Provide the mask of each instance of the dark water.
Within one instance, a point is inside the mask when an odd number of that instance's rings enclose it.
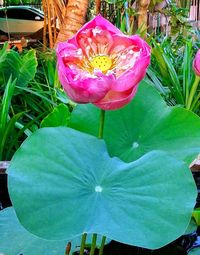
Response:
[[[105,246],[103,255],[187,255],[189,250],[194,246],[194,244],[198,245],[198,236],[197,232],[195,232],[190,235],[186,235],[181,237],[173,242],[159,249],[155,250],[151,250],[133,246],[128,245],[120,243],[115,241],[111,241],[110,243]],[[85,251],[84,255],[89,255],[89,250],[90,249],[86,250]],[[98,249],[97,248],[94,255],[98,255]],[[75,252],[74,255],[79,255],[79,252]],[[199,240],[200,242],[200,238],[199,236]]]
[[[1,209],[11,206],[11,203],[10,198],[8,193],[7,184],[7,174],[0,174],[0,209]]]

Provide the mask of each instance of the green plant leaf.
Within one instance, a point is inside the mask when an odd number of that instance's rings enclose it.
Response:
[[[146,153],[153,150],[163,150],[184,161],[189,165],[200,152],[200,118],[195,114],[180,107],[168,107],[162,98],[156,90],[143,81],[139,86],[138,91],[134,99],[125,107],[115,111],[107,111],[105,118],[104,138],[111,156],[116,156],[127,162],[130,162],[139,158]],[[99,118],[98,118],[100,110],[92,105],[89,104],[85,105],[78,105],[74,110],[71,115],[69,126],[75,129],[97,136],[98,132]]]
[[[193,217],[198,227],[199,225],[200,227],[200,208],[195,208],[192,214]]]
[[[10,77],[7,84],[4,92],[3,97],[0,108],[0,134],[4,132],[8,118],[9,110],[11,102],[11,101],[13,94],[16,82],[16,80],[12,81],[12,76],[10,76]]]
[[[167,66],[170,77],[171,82],[172,82],[174,93],[174,95],[176,99],[178,104],[180,104],[184,105],[184,100],[182,92],[182,90],[178,75],[173,64],[171,59],[170,56],[169,56],[163,52],[163,57],[165,62]]]
[[[61,102],[65,104],[69,104],[70,101],[65,92],[59,88],[55,88],[56,94],[57,99]]]
[[[195,248],[189,251],[188,254],[189,255],[199,255],[200,253],[200,247],[196,247],[198,248]]]
[[[197,225],[194,219],[192,217],[190,221],[190,222],[184,234],[184,235],[188,235],[197,231]]]
[[[165,96],[169,93],[169,89],[168,87],[164,87],[158,78],[158,75],[154,72],[156,71],[152,69],[154,68],[148,68],[147,73],[149,77],[150,75],[151,79],[151,80],[146,77],[145,78],[145,83],[146,81],[149,85],[150,84],[158,90],[161,94]]]
[[[172,45],[169,44],[169,40],[168,41],[167,40],[167,39],[163,41],[161,45],[160,45],[154,41],[153,42],[153,46],[152,55],[155,59],[156,65],[159,70],[158,75],[158,76],[161,80],[165,86],[166,86],[170,89],[172,96],[176,99],[176,103],[179,104],[183,105],[185,104],[184,97],[185,95],[183,91],[183,87],[180,82],[180,78],[178,73],[176,69],[177,65],[174,64],[174,61],[176,58],[172,49],[171,50]],[[155,66],[153,65],[150,67],[155,70]]]
[[[0,253],[4,253],[10,255],[22,254],[25,255],[49,255],[49,254],[53,255],[64,254],[66,245],[67,245],[68,241],[51,241],[42,239],[35,236],[29,232],[25,229],[23,227],[18,220],[15,213],[14,209],[11,207],[0,211]]]
[[[187,105],[189,93],[192,84],[191,83],[191,68],[192,50],[192,41],[188,41],[185,46],[184,55],[182,70],[183,76],[183,91],[185,102],[185,106]]]
[[[3,64],[6,60],[6,58],[8,53],[7,49],[8,47],[8,43],[6,43],[4,44],[2,49],[0,49],[0,67],[1,69]]]
[[[3,160],[3,154],[4,144],[5,134],[7,126],[9,110],[13,94],[16,82],[16,80],[12,81],[12,78],[11,75],[8,81],[4,92],[3,97],[0,108],[0,160]]]
[[[31,232],[41,237],[49,239],[72,239],[84,233],[96,233],[127,244],[151,248],[158,248],[168,243],[184,233],[188,225],[196,198],[196,188],[191,173],[185,163],[176,159],[162,151],[155,151],[148,153],[134,162],[126,163],[117,158],[111,158],[107,151],[104,141],[91,136],[66,127],[57,127],[53,128],[42,128],[31,135],[21,146],[15,155],[8,170],[9,182],[9,192],[13,204],[21,223]]]
[[[24,113],[22,112],[15,114],[8,122],[5,128],[4,133],[2,137],[2,139],[0,143],[0,147],[1,147],[0,151],[2,151],[2,159],[7,160],[6,155],[8,149],[8,145],[10,144],[13,139],[14,130],[18,120]]]
[[[169,78],[169,75],[167,65],[163,56],[163,52],[164,53],[162,48],[158,43],[154,42],[154,46],[152,50],[152,54],[156,59],[159,64],[159,66],[158,66],[162,75],[165,79]]]
[[[22,226],[17,218],[16,214],[13,207],[10,207],[0,211],[0,253],[4,253],[8,255],[14,255],[18,254],[29,255],[64,255],[65,249],[68,242],[67,240],[56,241],[46,240],[38,237],[34,235],[29,232]],[[81,238],[74,238],[76,239],[70,240],[72,245],[71,248],[71,255],[75,251],[79,249]],[[86,244],[88,246],[91,241],[92,236],[88,236]],[[101,241],[101,237],[99,236],[97,240],[98,245]]]
[[[68,107],[64,104],[59,104],[58,106],[53,109],[53,111],[46,116],[41,123],[41,127],[50,127],[63,126],[67,126],[70,118],[70,113]]]
[[[7,77],[7,80],[10,76],[11,73],[13,78],[13,79],[17,78],[16,84],[17,86],[22,87],[26,87],[29,81],[33,79],[35,75],[36,71],[37,65],[36,51],[32,49],[28,51],[25,55],[21,56],[18,52],[11,50],[7,56],[4,68],[4,72]]]

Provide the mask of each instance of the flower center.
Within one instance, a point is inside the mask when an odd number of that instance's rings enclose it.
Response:
[[[111,68],[112,64],[112,59],[109,57],[105,55],[98,55],[100,56],[95,56],[90,62],[91,66],[94,68],[100,69],[102,72],[106,72],[107,71]]]

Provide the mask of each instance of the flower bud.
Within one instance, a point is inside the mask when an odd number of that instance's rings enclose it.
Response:
[[[197,52],[195,57],[193,61],[193,69],[196,75],[199,76],[200,76],[200,48]]]
[[[58,68],[58,72],[61,83],[68,96],[74,101],[80,103],[93,103],[98,107],[105,110],[114,110],[122,107],[130,102],[136,93],[138,85],[145,75],[150,62],[150,47],[144,40],[137,35],[131,36],[124,35],[121,31],[103,17],[99,15],[87,23],[70,39],[67,42],[59,43],[57,48]]]

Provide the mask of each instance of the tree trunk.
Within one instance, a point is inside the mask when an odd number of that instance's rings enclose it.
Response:
[[[101,0],[95,0],[96,10],[96,15],[100,14],[101,8]]]
[[[138,0],[137,3],[139,16],[138,14],[138,28],[142,30],[140,31],[145,31],[146,33],[147,28],[148,12],[148,7],[150,3],[150,0]]]
[[[47,46],[47,41],[46,37],[47,29],[47,20],[46,15],[47,17],[47,10],[46,1],[43,0],[42,3],[44,14],[44,21],[43,36],[43,51],[45,51]]]
[[[68,3],[66,9],[64,20],[62,24],[61,23],[60,31],[57,38],[56,43],[56,44],[59,42],[65,41],[73,36],[81,27],[85,22],[85,18],[87,11],[89,3],[89,0],[68,0]]]

